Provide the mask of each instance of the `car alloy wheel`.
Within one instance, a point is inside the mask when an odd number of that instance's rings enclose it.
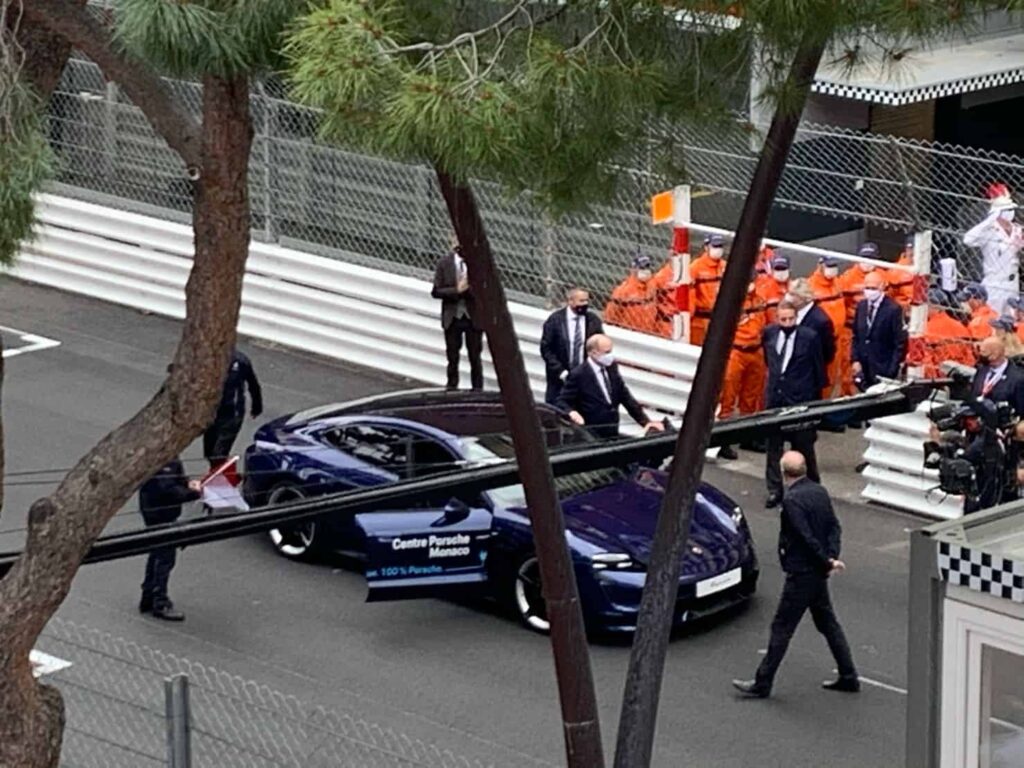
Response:
[[[278,553],[286,557],[299,560],[308,559],[312,556],[315,550],[317,529],[315,521],[312,520],[292,526],[270,529],[268,533],[272,544]],[[298,501],[306,498],[302,491],[291,485],[283,484],[275,487],[268,496],[267,503],[271,506]]]
[[[550,625],[547,615],[542,589],[539,562],[535,556],[530,556],[523,560],[517,570],[514,585],[514,601],[520,620],[529,628],[537,632],[546,633],[550,630]]]

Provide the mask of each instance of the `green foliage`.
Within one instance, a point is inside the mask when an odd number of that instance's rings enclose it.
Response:
[[[34,195],[51,175],[53,160],[48,143],[41,130],[37,101],[25,86],[16,82],[11,93],[5,94],[7,112],[0,124],[0,264],[8,265],[12,262],[21,242],[30,237],[34,218]]]
[[[207,74],[229,77],[241,74],[258,74],[269,70],[281,63],[278,57],[283,29],[307,3],[301,0],[120,0],[115,14],[118,40],[129,52],[150,63],[166,74],[182,77],[200,77]]]

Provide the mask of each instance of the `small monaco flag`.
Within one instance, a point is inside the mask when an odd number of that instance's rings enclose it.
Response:
[[[248,512],[249,508],[239,490],[241,480],[237,471],[238,456],[233,456],[209,472],[201,479],[202,495],[202,502],[211,509],[228,509],[233,508]]]

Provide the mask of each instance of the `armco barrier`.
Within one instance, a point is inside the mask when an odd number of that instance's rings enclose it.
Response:
[[[438,306],[426,282],[277,246],[253,241],[245,279],[239,333],[377,369],[399,376],[440,386],[445,380],[444,342],[438,319]],[[184,313],[184,287],[191,264],[193,232],[189,226],[52,195],[39,196],[37,238],[25,244],[11,273],[14,277],[180,319]],[[925,492],[937,483],[922,467],[921,441],[928,430],[923,413],[875,420],[866,434],[868,441],[865,498],[929,516],[952,517],[959,515],[958,502]],[[647,408],[679,418],[685,407],[700,348],[617,328],[609,328],[633,392]],[[541,398],[544,390],[544,367],[538,351],[541,328],[548,311],[514,302],[511,307],[534,392]],[[494,388],[497,381],[485,347],[485,383]],[[468,367],[463,362],[462,380],[468,380]],[[348,393],[338,391],[338,400],[348,399]]]

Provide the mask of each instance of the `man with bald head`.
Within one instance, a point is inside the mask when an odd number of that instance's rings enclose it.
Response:
[[[613,439],[619,436],[619,406],[624,407],[631,417],[646,430],[662,431],[665,427],[660,423],[651,421],[629,390],[618,369],[613,352],[613,343],[610,337],[601,333],[590,336],[586,342],[587,359],[568,374],[555,406],[565,412],[576,425],[586,426],[595,436],[606,439]]]
[[[845,564],[839,559],[841,544],[841,529],[826,490],[807,476],[807,464],[803,454],[788,450],[781,458],[780,465],[786,488],[783,499],[778,549],[781,565],[786,576],[781,597],[772,625],[768,649],[753,680],[733,680],[734,687],[747,697],[765,698],[770,695],[776,673],[796,629],[806,611],[810,611],[815,627],[825,638],[838,668],[838,678],[821,684],[827,690],[853,693],[860,690],[859,680],[848,642],[833,609],[828,587],[829,576],[845,571]]]
[[[1024,416],[1024,372],[1008,360],[1004,342],[995,335],[981,341],[977,358],[978,365],[972,384],[972,396],[977,399],[986,398],[994,403],[1008,402],[1018,416]]]
[[[903,314],[899,305],[885,294],[886,287],[884,274],[877,269],[864,276],[864,297],[857,306],[854,318],[851,363],[854,378],[862,390],[878,382],[879,377],[891,379],[897,378],[905,355],[907,338],[903,323]]]

